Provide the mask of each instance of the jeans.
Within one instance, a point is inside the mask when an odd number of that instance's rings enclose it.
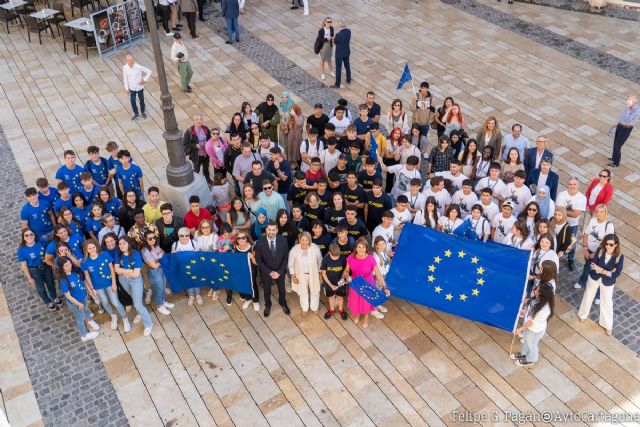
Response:
[[[634,127],[623,127],[619,124],[616,128],[613,145],[612,162],[617,165],[619,165],[621,160],[621,151],[622,147],[630,135],[630,134]]]
[[[523,347],[521,353],[526,356],[526,361],[533,363],[537,362],[538,358],[539,348],[539,342],[545,334],[544,330],[540,332],[533,332],[529,329],[524,330],[524,340]]]
[[[143,302],[143,293],[144,289],[142,276],[138,276],[137,278],[133,279],[120,276],[120,281],[122,286],[132,298],[134,306],[137,312],[141,317],[145,328],[153,326],[153,323],[149,313]]]
[[[571,262],[575,260],[575,256],[576,248],[577,244],[574,244],[572,249],[567,254],[567,260]],[[574,225],[576,226],[568,226],[569,231],[570,231],[572,236],[575,237],[577,236],[579,225]]]
[[[199,173],[202,168],[202,173],[208,183],[211,183],[210,171],[209,168],[210,161],[209,156],[205,155],[203,156],[198,156],[198,161],[195,163],[193,163],[193,168],[195,173]]]
[[[420,135],[423,136],[428,136],[429,128],[430,130],[430,125],[428,124],[421,124],[419,125]],[[421,148],[423,147],[418,147]]]
[[[84,310],[82,311],[74,304],[67,300],[66,301],[68,307],[74,316],[76,320],[76,324],[80,334],[82,337],[86,336],[87,332],[85,324],[85,321],[91,320],[91,314],[89,310],[87,301],[88,300],[78,301],[84,305]]]
[[[193,288],[188,288],[187,291],[188,296],[193,297],[200,295],[200,287],[195,287]]]
[[[239,41],[240,37],[240,32],[238,22],[238,18],[233,18],[231,19],[226,19],[226,27],[228,39],[229,42],[231,42],[233,38],[232,36],[234,31],[236,35],[236,41]]]
[[[346,73],[346,82],[349,83],[351,82],[351,71],[350,67],[349,56],[341,57],[335,56],[335,72],[336,76],[335,85],[339,87],[341,83],[341,79],[342,65],[344,64],[345,69]]]
[[[134,115],[138,115],[139,113],[138,108],[136,104],[136,97],[137,95],[140,105],[140,110],[143,115],[145,112],[144,89],[142,89],[138,91],[130,91],[130,100],[132,108]]]
[[[100,304],[108,314],[113,315],[114,313],[112,307],[115,307],[117,312],[122,318],[126,318],[125,310],[123,306],[118,299],[117,293],[113,291],[111,287],[106,288],[97,290]]]
[[[590,269],[591,263],[591,259],[585,259],[585,261],[581,275],[578,281],[579,284],[584,288],[586,287],[587,281],[589,277],[589,272],[592,270]],[[596,293],[595,298],[598,299],[600,298],[600,290],[598,289]],[[589,251],[589,255],[593,255],[593,252]]]
[[[155,304],[158,306],[162,305],[165,301],[165,296],[166,278],[163,271],[162,267],[158,267],[157,269],[148,268],[148,278],[152,288],[152,293]]]
[[[35,285],[36,291],[41,300],[47,305],[53,302],[53,300],[57,298],[56,289],[54,279],[53,272],[50,266],[45,263],[42,269],[39,268],[29,267],[29,273],[36,283]]]

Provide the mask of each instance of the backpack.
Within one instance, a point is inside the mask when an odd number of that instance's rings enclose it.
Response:
[[[318,148],[318,156],[320,155],[320,151],[326,149],[324,143],[324,141],[320,139],[317,139],[316,145]],[[304,140],[305,148],[305,152],[308,154],[310,143],[308,139],[306,139]]]

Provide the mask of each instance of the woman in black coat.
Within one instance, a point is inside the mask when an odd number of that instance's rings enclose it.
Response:
[[[314,44],[314,52],[320,55],[320,63],[321,79],[325,81],[325,71],[324,64],[327,63],[331,76],[335,76],[332,65],[334,30],[332,24],[332,20],[330,17],[326,17],[323,22],[322,28],[318,32],[316,40]]]

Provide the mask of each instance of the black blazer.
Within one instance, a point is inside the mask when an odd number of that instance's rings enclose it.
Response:
[[[549,174],[547,178],[546,184],[549,188],[550,192],[550,198],[555,202],[556,199],[559,180],[559,176],[553,171],[549,171]],[[532,191],[534,195],[538,190],[534,191],[532,185],[536,186],[540,175],[540,168],[527,172],[527,178],[525,183]],[[534,160],[535,163],[535,157]]]
[[[325,42],[328,42],[325,38],[325,34],[324,27],[323,27],[319,29],[316,40],[314,44],[314,50],[316,50],[318,54],[319,53],[323,46]],[[332,25],[330,28],[330,36],[333,37],[334,35],[334,29]],[[330,45],[334,42],[329,41]]]
[[[258,240],[255,245],[255,253],[256,261],[260,269],[261,274],[266,275],[273,271],[277,272],[282,276],[286,273],[286,269],[288,261],[288,257],[289,249],[286,237],[278,235],[276,237],[276,251],[275,256],[270,250],[267,236],[265,235]]]
[[[555,248],[557,252],[566,252],[569,247],[571,243],[571,239],[572,235],[570,231],[566,222],[565,223],[560,230],[556,236],[556,241],[557,247]]]
[[[334,38],[335,52],[335,57],[339,58],[350,57],[350,47],[351,31],[347,28],[343,28],[338,31]]]
[[[623,268],[624,259],[624,255],[620,255],[617,257],[611,257],[609,262],[605,262],[606,253],[598,249],[595,254],[593,260],[592,258],[591,263],[601,267],[605,270],[612,272],[611,277],[607,275],[600,275],[593,270],[589,270],[589,275],[594,281],[601,277],[603,285],[608,286],[614,285],[621,273]]]
[[[529,174],[532,170],[536,168],[536,158],[537,148],[531,148],[526,151],[525,157],[523,161],[524,168],[526,173]],[[545,149],[542,158],[548,158],[553,159],[553,153],[547,149]]]

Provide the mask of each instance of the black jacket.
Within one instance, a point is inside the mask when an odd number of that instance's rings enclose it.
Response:
[[[198,163],[198,140],[197,136],[195,132],[194,126],[190,126],[185,132],[183,136],[183,145],[185,153],[193,163]],[[206,126],[202,126],[205,132],[207,142],[211,137],[211,132]]]
[[[350,56],[350,47],[351,31],[347,28],[342,28],[335,36],[334,40],[335,48],[335,58],[344,58]]]
[[[276,237],[276,247],[275,256],[270,250],[267,236],[265,235],[256,242],[255,247],[255,255],[258,266],[262,275],[268,275],[273,271],[278,272],[281,276],[285,274],[288,261],[288,255],[289,249],[286,237],[278,235]]]
[[[183,219],[179,217],[174,215],[172,225],[168,225],[173,227],[173,231],[169,233],[165,224],[163,218],[159,218],[155,223],[159,236],[159,244],[165,253],[171,253],[173,243],[178,241],[178,231],[180,228],[185,226]]]
[[[241,148],[234,149],[230,144],[227,149],[224,153],[223,160],[225,169],[228,174],[231,175],[233,174],[233,168],[235,160],[242,152]]]

